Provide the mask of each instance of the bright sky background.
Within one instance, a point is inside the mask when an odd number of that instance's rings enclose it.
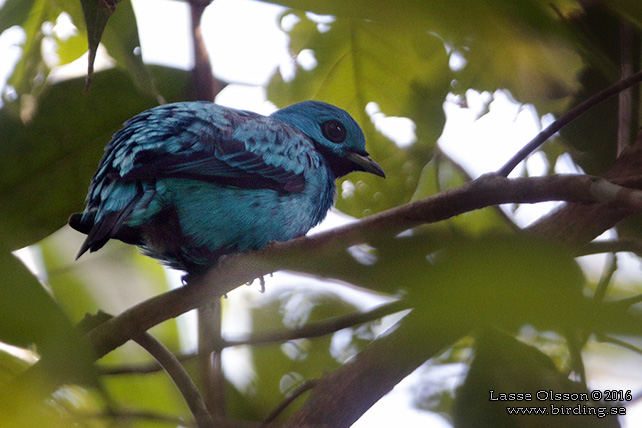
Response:
[[[279,28],[279,18],[284,9],[277,6],[246,0],[217,0],[204,12],[203,33],[217,77],[232,83],[217,98],[217,103],[267,114],[274,110],[261,87],[278,67],[285,74],[293,72],[292,59],[287,52],[287,37]],[[448,120],[439,146],[474,176],[497,169],[542,128],[553,120],[549,116],[541,121],[533,107],[516,105],[506,93],[496,92],[488,114],[476,120],[492,96],[469,91],[467,98],[468,109],[461,108],[453,99],[444,105]],[[179,1],[157,0],[134,0],[133,4],[138,18],[143,57],[146,62],[188,69],[193,65],[187,4]],[[421,375],[417,374],[406,379],[362,417],[355,427],[395,426],[399,424],[399,411],[404,413],[403,427],[447,426],[439,416],[415,409],[409,406]],[[616,366],[606,355],[599,354],[586,361],[589,378],[594,381],[594,387],[640,391],[642,387],[642,377],[629,365]],[[2,87],[20,52],[18,45],[23,39],[20,31],[11,30],[0,36],[0,87]],[[400,138],[406,142],[412,139],[412,125],[394,118],[388,118],[375,124],[386,131],[404,135]],[[551,208],[552,203],[519,208],[515,220],[521,225],[526,225]],[[442,380],[454,386],[463,379],[461,370],[456,367],[446,367]],[[534,155],[527,162],[528,172],[544,171],[546,164],[543,156]],[[627,426],[637,426],[633,421],[642,419],[642,409],[628,408]],[[324,229],[346,221],[341,215],[332,215],[319,228]],[[570,161],[561,161],[554,167],[557,172],[577,172]],[[603,265],[602,258],[594,257],[585,264],[598,274]],[[86,59],[82,60],[66,71],[83,75],[86,70]],[[639,263],[635,260],[631,276],[639,277]],[[269,282],[289,281],[287,276],[278,276]],[[634,357],[630,363],[640,365],[640,357]],[[238,326],[245,324],[236,319]],[[227,363],[234,359],[226,358]]]

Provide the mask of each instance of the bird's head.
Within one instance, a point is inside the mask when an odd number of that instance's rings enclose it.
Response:
[[[385,178],[385,174],[382,168],[368,156],[365,146],[365,136],[357,123],[346,111],[327,103],[316,101],[304,101],[279,110],[270,116],[276,119],[293,126],[313,140],[316,150],[326,159],[336,179],[353,171],[365,171]]]

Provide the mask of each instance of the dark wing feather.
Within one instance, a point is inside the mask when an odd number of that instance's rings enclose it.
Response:
[[[241,122],[250,121],[264,122],[266,118],[256,114],[228,109],[209,103],[182,103],[181,110],[173,111],[174,104],[152,110],[153,114],[143,121],[129,122],[125,128],[115,136],[113,151],[120,152],[119,144],[128,145],[129,153],[121,153],[122,162],[119,173],[123,180],[144,180],[164,178],[186,178],[243,188],[270,189],[285,193],[301,192],[306,185],[302,172],[296,173],[286,158],[282,166],[265,162],[262,152],[249,150],[245,143],[233,137],[233,131]],[[278,139],[279,133],[288,134],[281,129],[284,125],[275,122],[269,124],[278,129],[270,129],[268,135]],[[196,104],[199,108],[184,111],[186,104],[192,106]],[[264,123],[257,125],[257,138],[261,137],[261,127]],[[151,135],[145,135],[147,128],[151,128]],[[130,144],[132,140],[137,140],[135,145]],[[275,143],[267,140],[266,144]],[[118,164],[118,157],[113,162]]]

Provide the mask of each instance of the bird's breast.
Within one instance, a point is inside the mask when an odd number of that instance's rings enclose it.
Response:
[[[172,224],[172,231],[165,231],[166,243],[156,233],[154,246],[162,252],[174,254],[181,253],[183,258],[211,259],[193,262],[209,264],[223,253],[261,248],[271,242],[282,242],[301,236],[323,219],[332,205],[335,191],[334,181],[328,172],[324,169],[313,173],[306,172],[306,187],[298,193],[284,193],[269,189],[244,189],[185,179],[169,179],[159,180],[158,186],[163,188],[163,205],[168,207],[177,224]],[[155,257],[163,258],[156,253]]]

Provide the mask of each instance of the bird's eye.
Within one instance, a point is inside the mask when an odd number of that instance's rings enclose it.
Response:
[[[324,137],[334,143],[340,143],[344,141],[346,137],[346,128],[337,120],[329,120],[321,123],[321,129]]]

